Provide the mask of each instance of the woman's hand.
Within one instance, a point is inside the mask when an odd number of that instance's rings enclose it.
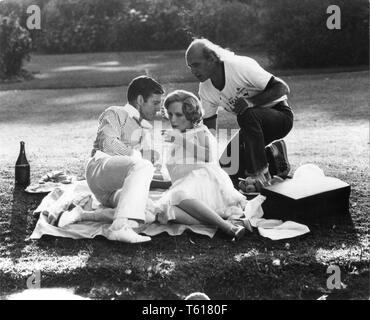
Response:
[[[158,161],[154,163],[155,172],[159,172],[159,174],[162,170],[162,163]]]
[[[164,134],[164,141],[166,142],[170,142],[182,145],[183,143],[183,138],[184,138],[180,131],[176,130],[167,130]]]

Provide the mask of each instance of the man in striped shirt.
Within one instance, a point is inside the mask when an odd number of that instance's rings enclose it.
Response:
[[[150,184],[153,177],[154,168],[151,162],[143,158],[143,154],[152,154],[150,148],[150,130],[152,126],[148,121],[153,120],[156,113],[160,108],[164,91],[161,85],[152,78],[145,76],[141,76],[132,80],[128,87],[127,96],[128,103],[124,106],[111,106],[104,111],[99,118],[99,123],[91,159],[87,162],[86,171],[87,183],[97,199],[104,205],[108,207],[116,208],[112,225],[109,229],[108,239],[132,243],[149,241],[151,237],[141,236],[132,229],[137,227],[139,222],[145,221],[145,209],[148,197]]]

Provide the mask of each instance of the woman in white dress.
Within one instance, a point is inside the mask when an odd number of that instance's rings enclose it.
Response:
[[[216,226],[236,240],[243,236],[246,227],[233,224],[225,219],[229,217],[231,207],[238,207],[242,210],[245,206],[247,201],[245,197],[234,188],[232,182],[227,174],[219,165],[217,151],[217,140],[202,122],[203,111],[199,99],[192,93],[182,90],[177,90],[167,96],[164,103],[165,110],[172,126],[173,130],[166,133],[166,139],[173,142],[170,149],[170,153],[166,163],[172,185],[156,203],[158,218],[163,223],[170,221],[185,224],[204,224]]]

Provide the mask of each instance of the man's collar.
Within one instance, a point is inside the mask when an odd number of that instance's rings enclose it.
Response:
[[[134,107],[128,103],[127,103],[124,107],[127,112],[131,118],[135,118],[140,119],[140,114],[138,110]]]
[[[141,117],[140,112],[134,107],[128,103],[124,106],[124,107],[127,112],[131,118],[135,120],[138,124],[140,126],[143,128],[148,129],[152,129],[152,125],[146,120],[142,118]]]

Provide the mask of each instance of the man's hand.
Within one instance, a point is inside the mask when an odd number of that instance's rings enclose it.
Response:
[[[252,107],[245,98],[237,98],[234,105],[234,112],[238,115],[240,115],[244,113],[246,109],[250,108]]]

